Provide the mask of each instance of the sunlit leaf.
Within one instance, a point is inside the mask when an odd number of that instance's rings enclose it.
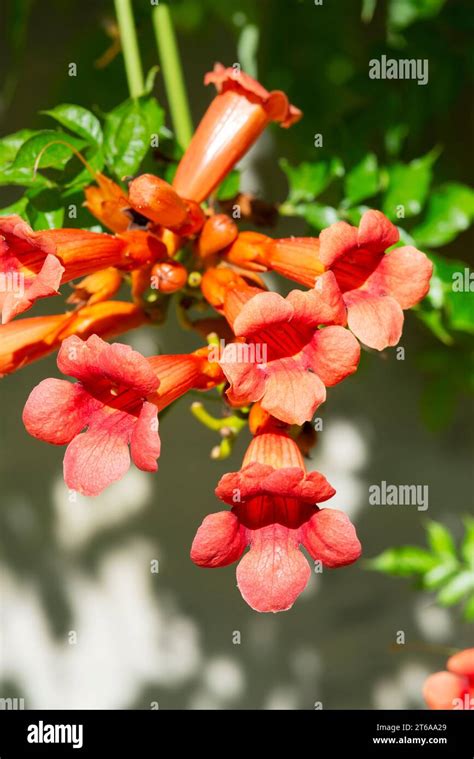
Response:
[[[369,153],[350,171],[346,174],[344,183],[345,195],[350,204],[353,205],[376,194],[379,188],[379,175],[377,159],[374,153]]]
[[[420,213],[425,203],[432,177],[432,166],[439,154],[437,150],[430,153],[407,164],[397,163],[388,168],[388,187],[384,196],[382,210],[392,220],[399,218],[415,216]],[[399,215],[403,212],[404,216]]]
[[[288,203],[296,205],[302,202],[312,200],[322,193],[325,188],[336,178],[344,175],[344,169],[342,163],[338,158],[331,161],[323,161],[311,163],[304,162],[296,166],[291,166],[286,159],[280,159],[280,166],[286,175],[288,180],[289,188]]]
[[[426,529],[428,544],[434,553],[441,557],[456,558],[456,548],[453,537],[447,528],[442,524],[436,521],[432,520],[428,522]]]
[[[52,109],[41,112],[49,116],[74,133],[88,142],[97,146],[102,145],[103,137],[101,125],[97,117],[90,111],[78,105],[68,104],[61,104]]]
[[[403,546],[386,550],[376,558],[369,561],[370,568],[383,573],[401,577],[410,577],[424,574],[433,568],[437,563],[436,559],[428,550],[413,546]]]
[[[444,586],[437,596],[438,602],[443,606],[451,606],[459,602],[468,594],[474,590],[474,572],[470,571],[463,571],[457,575]]]

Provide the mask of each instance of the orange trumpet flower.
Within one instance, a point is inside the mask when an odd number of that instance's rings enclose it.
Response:
[[[250,76],[235,68],[226,68],[221,64],[216,64],[213,72],[209,72],[204,79],[205,84],[214,83],[218,93],[203,117],[178,167],[173,183],[174,190],[181,196],[201,202],[215,189],[256,140],[271,121],[275,121],[287,128],[301,118],[302,112],[290,104],[285,94],[280,91],[269,92]]]
[[[63,314],[20,319],[0,327],[0,378],[51,353],[59,347],[63,340],[72,335],[87,339],[92,333],[108,338],[113,337],[140,326],[148,320],[145,312],[134,304],[121,301],[106,301]]]

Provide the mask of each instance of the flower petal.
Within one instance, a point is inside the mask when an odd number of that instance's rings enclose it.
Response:
[[[291,291],[287,297],[287,301],[294,307],[294,321],[300,321],[309,326],[336,324],[345,325],[347,320],[346,307],[335,276],[332,271],[328,271],[317,278],[313,289],[306,291],[297,290]]]
[[[277,418],[289,424],[300,424],[311,419],[316,410],[326,399],[326,389],[319,376],[312,371],[306,370],[301,361],[291,357],[273,360],[265,384],[265,390],[260,402],[263,408]]]
[[[246,546],[245,529],[241,526],[238,517],[231,512],[223,511],[209,515],[204,519],[195,536],[191,550],[191,560],[199,566],[208,567],[220,567],[229,565],[240,558]]]
[[[311,571],[307,561],[299,549],[295,535],[296,531],[290,530],[283,525],[274,523],[252,532],[250,551],[242,559],[237,569],[238,587],[245,601],[255,610],[261,612],[277,612],[289,609],[305,587],[310,577]]]
[[[334,568],[350,564],[357,560],[361,553],[361,545],[357,537],[354,527],[345,513],[335,509],[326,508],[317,511],[301,529],[301,541],[314,560],[321,560],[326,567]]]
[[[52,378],[48,378],[39,383],[31,392],[25,405],[23,413],[23,422],[29,434],[46,442],[58,445],[69,443],[87,424],[91,413],[101,407],[100,402],[91,397],[80,384],[73,384],[68,381]]]
[[[158,431],[158,408],[153,404],[148,402],[144,402],[139,417],[134,425],[130,443],[130,447],[132,459],[135,464],[139,469],[152,472],[157,471],[158,467],[156,460],[159,456],[161,447]]]
[[[424,298],[428,291],[433,270],[433,265],[426,255],[412,246],[404,246],[393,250],[382,258],[376,269],[366,282],[367,289],[373,294],[390,295],[398,302],[402,309],[410,308]]]
[[[396,345],[399,341],[402,333],[404,317],[402,309],[396,300],[390,296],[375,296],[368,292],[361,290],[355,290],[345,294],[344,299],[348,308],[348,327],[363,344],[380,351],[387,347]]]
[[[7,323],[16,316],[28,310],[33,305],[35,301],[41,298],[57,295],[64,269],[57,257],[49,253],[45,258],[44,262],[39,272],[33,275],[24,275],[23,288],[23,295],[19,292],[8,292],[4,294],[0,292],[0,303],[2,303],[2,324]],[[20,271],[19,276],[23,276]]]
[[[357,370],[360,357],[360,345],[348,329],[338,326],[329,326],[316,332],[311,342],[311,364],[314,371],[320,378],[326,387],[333,386]]]
[[[260,400],[264,391],[266,375],[262,365],[249,362],[236,360],[239,344],[235,343],[230,343],[225,348],[219,363],[231,387],[228,389],[227,394],[230,402],[236,405],[240,405]]]
[[[435,710],[453,710],[456,699],[463,699],[466,689],[466,685],[467,681],[463,678],[449,672],[444,671],[435,673],[428,677],[423,688],[423,696],[429,708]]]
[[[99,494],[110,484],[120,479],[128,470],[130,463],[128,444],[136,418],[124,412],[116,411],[111,412],[107,411],[97,412],[91,419],[88,431],[77,435],[68,446],[64,459],[64,478],[68,487],[88,496],[94,496]]]
[[[236,336],[249,336],[257,332],[262,329],[266,329],[277,323],[290,321],[294,314],[294,309],[290,302],[277,293],[273,292],[264,292],[256,295],[246,302],[234,322],[233,327]]]
[[[100,382],[105,379],[118,386],[123,385],[137,391],[139,395],[146,396],[154,392],[159,387],[159,380],[146,358],[129,346],[119,343],[108,344],[96,335],[92,335],[85,342],[76,336],[71,336],[64,341],[59,352],[57,361],[59,369],[65,374],[75,377],[85,384],[92,384]]]
[[[454,674],[463,675],[470,677],[474,677],[474,648],[466,649],[455,654],[448,659],[447,666],[448,670]]]

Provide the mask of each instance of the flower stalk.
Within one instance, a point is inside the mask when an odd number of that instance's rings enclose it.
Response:
[[[135,24],[131,0],[114,0],[116,13],[125,65],[126,72],[130,96],[136,98],[144,94],[145,88],[142,66],[139,51]]]

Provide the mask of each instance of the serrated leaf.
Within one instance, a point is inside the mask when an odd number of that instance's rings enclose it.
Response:
[[[474,217],[474,191],[468,186],[457,183],[448,183],[436,190],[430,197],[425,217],[421,223],[415,227],[412,233],[416,240],[418,245],[422,246],[435,247],[445,245],[455,238],[458,234],[469,227]]]
[[[414,546],[404,546],[389,549],[385,551],[377,557],[369,562],[369,567],[374,570],[394,576],[405,577],[412,577],[418,575],[422,575],[430,571],[437,563],[436,558],[427,550]]]
[[[42,113],[49,116],[54,119],[63,126],[67,128],[75,134],[84,139],[89,143],[99,147],[102,143],[103,139],[102,128],[99,120],[92,112],[78,105],[70,104],[61,104],[52,109],[43,111]]]
[[[122,103],[106,115],[104,131],[104,150],[106,163],[119,179],[126,173],[135,173],[151,145],[151,135],[163,136],[166,141],[167,136],[164,132],[164,112],[155,98],[150,95],[146,95],[136,99],[130,99]],[[141,133],[139,149],[130,151],[128,158],[129,165],[136,165],[136,169],[123,171],[124,167],[122,158],[126,144],[127,136],[126,132],[131,126],[135,129],[135,140],[139,131]],[[137,166],[138,157],[140,159]],[[134,156],[132,161],[132,152]]]
[[[454,540],[449,531],[444,525],[439,522],[433,520],[428,522],[427,527],[426,526],[428,544],[434,553],[442,558],[457,558],[456,548]]]
[[[454,329],[474,333],[474,301],[471,288],[474,284],[471,277],[471,273],[466,263],[451,259],[447,259],[437,254],[430,253],[430,257],[434,265],[434,272],[430,287],[430,299],[432,288],[436,288],[446,312],[450,326]]]
[[[474,590],[474,572],[468,571],[463,571],[458,574],[443,587],[437,597],[438,602],[443,606],[452,606],[460,601],[469,593]]]
[[[345,195],[351,206],[376,194],[379,188],[379,173],[377,159],[374,153],[369,153],[352,169],[346,175],[344,185]]]
[[[432,151],[426,155],[412,161],[408,164],[397,163],[387,168],[388,186],[383,199],[383,212],[392,220],[397,219],[397,208],[402,206],[404,210],[404,216],[408,218],[420,213],[426,200],[432,176],[432,166],[438,155],[438,151]]]
[[[328,162],[324,161],[311,163],[309,162],[304,162],[296,166],[291,166],[286,159],[281,159],[279,164],[287,177],[289,185],[289,193],[287,202],[293,205],[297,205],[302,202],[307,202],[312,200],[322,193],[334,178],[341,176],[345,173],[342,163],[339,159],[334,159]]]

